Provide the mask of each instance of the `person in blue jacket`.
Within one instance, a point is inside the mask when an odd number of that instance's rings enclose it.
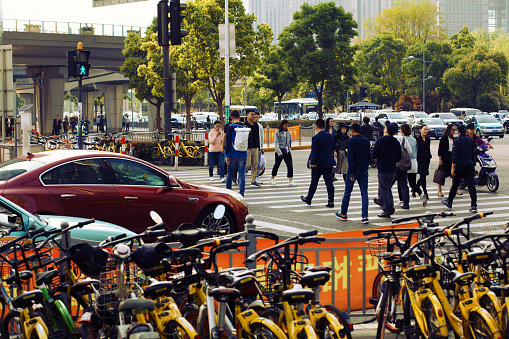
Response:
[[[322,119],[317,119],[315,123],[315,129],[316,133],[312,138],[311,152],[308,161],[308,167],[311,168],[311,181],[307,196],[301,196],[301,200],[307,204],[310,205],[318,184],[320,177],[323,176],[326,185],[328,196],[328,204],[325,206],[329,208],[334,208],[334,189],[332,177],[332,170],[336,163],[334,158],[335,148],[335,144],[334,137],[329,133],[325,131],[325,121]]]
[[[231,189],[235,170],[238,169],[238,175],[239,193],[244,197],[245,187],[245,172],[247,157],[247,148],[243,151],[235,149],[234,145],[237,135],[236,128],[246,128],[240,124],[240,112],[237,110],[233,110],[230,115],[232,123],[227,128],[225,132],[225,143],[224,147],[225,161],[228,166],[227,172],[226,187],[227,189]]]

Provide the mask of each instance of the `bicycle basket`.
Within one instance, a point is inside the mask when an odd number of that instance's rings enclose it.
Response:
[[[382,257],[387,254],[395,251],[393,250],[399,250],[399,248],[395,248],[397,243],[395,238],[391,237],[389,241],[387,239],[379,238],[374,239],[366,241],[368,248],[368,253],[372,256],[378,257]],[[402,237],[397,237],[400,244],[405,243],[408,237],[400,236]]]

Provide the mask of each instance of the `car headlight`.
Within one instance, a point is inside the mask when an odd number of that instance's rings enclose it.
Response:
[[[241,203],[245,206],[247,207],[247,204],[244,198],[240,193],[234,192],[229,192],[228,194],[232,197],[239,201]]]

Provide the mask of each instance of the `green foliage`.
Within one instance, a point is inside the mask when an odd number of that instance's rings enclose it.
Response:
[[[475,46],[475,41],[476,41],[475,37],[470,34],[469,30],[465,25],[458,33],[451,36],[450,39],[452,50],[449,62],[450,66],[456,66],[459,61],[467,54],[473,51]]]
[[[344,92],[354,84],[355,67],[353,65],[353,59],[355,51],[355,47],[351,45],[351,41],[357,34],[356,30],[357,24],[350,13],[345,12],[342,6],[338,7],[332,2],[318,4],[313,7],[306,3],[301,6],[301,11],[295,12],[293,16],[293,21],[289,26],[285,27],[279,37],[279,44],[285,54],[290,70],[296,73],[299,79],[309,84],[316,93],[319,104],[318,114],[322,113],[323,92]]]
[[[483,111],[488,112],[497,112],[500,108],[500,102],[497,97],[491,94],[487,93],[479,96],[477,102],[477,107]]]
[[[17,94],[16,98],[17,108],[20,108],[25,105],[25,99],[18,94]]]
[[[477,104],[477,98],[481,95],[492,91],[507,83],[508,67],[508,62],[506,57],[500,52],[486,52],[483,48],[478,48],[464,57],[458,62],[457,66],[449,69],[444,74],[444,82],[450,89],[454,95],[471,99],[473,104]]]
[[[395,39],[401,39],[407,47],[423,41],[440,41],[445,39],[447,35],[447,29],[444,23],[444,19],[440,13],[438,3],[432,0],[422,0],[418,1],[410,0],[399,0],[393,2],[391,7],[385,9],[378,15],[365,21],[365,25],[366,37],[369,39],[383,33],[387,32],[392,33]]]
[[[363,87],[367,87],[369,92],[384,95],[390,96],[392,106],[394,106],[396,96],[400,89],[402,80],[401,64],[406,52],[406,48],[402,40],[394,39],[390,33],[383,33],[364,42],[360,47],[355,59],[355,64],[359,70],[362,70],[359,75],[359,81]]]
[[[500,110],[508,110],[509,108],[509,103],[507,99],[503,94],[498,91],[493,91],[491,94],[496,98],[497,98],[500,104]]]

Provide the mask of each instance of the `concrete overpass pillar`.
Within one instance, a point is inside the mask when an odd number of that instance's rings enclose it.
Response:
[[[105,98],[105,115],[107,123],[108,131],[121,131],[122,127],[123,101],[123,94],[127,89],[127,85],[97,85],[98,89],[102,91]]]

